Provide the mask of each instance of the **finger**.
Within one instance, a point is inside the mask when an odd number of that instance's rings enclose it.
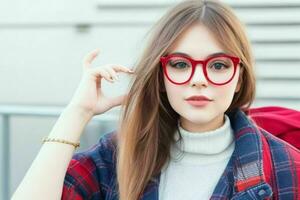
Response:
[[[129,73],[134,73],[134,70],[130,69],[127,67],[120,65],[112,65],[112,67],[115,71],[120,72],[121,71]]]
[[[114,81],[108,71],[106,71],[106,69],[98,67],[99,68],[92,68],[90,69],[92,74],[97,77],[97,76],[101,75],[100,76],[104,78],[108,81],[110,82],[114,82]]]
[[[111,77],[115,80],[119,80],[119,77],[113,68],[109,67],[106,68],[106,69],[110,74]]]
[[[101,70],[101,75],[108,81],[113,83],[114,81],[110,74],[109,75],[109,71],[108,73],[105,69],[103,70]]]
[[[90,70],[97,72],[95,73],[100,73],[96,71],[100,70],[104,70],[103,69],[107,71],[113,79],[118,79],[119,76],[118,75],[116,72],[118,72],[133,73],[135,72],[130,69],[124,66],[120,65],[114,65],[110,64],[112,65],[99,66],[99,67],[90,68]]]
[[[86,55],[83,61],[83,64],[84,68],[89,68],[92,62],[97,56],[100,51],[100,49],[96,49],[92,51]]]

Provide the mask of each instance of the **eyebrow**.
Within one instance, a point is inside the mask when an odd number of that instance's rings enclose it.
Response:
[[[224,52],[217,52],[212,54],[211,54],[206,57],[207,58],[214,57],[212,56],[226,55],[226,53]],[[183,55],[188,57],[192,57],[190,55],[182,52],[174,52],[167,55]]]

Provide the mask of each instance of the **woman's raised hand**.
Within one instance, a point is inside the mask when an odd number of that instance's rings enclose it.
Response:
[[[114,107],[122,104],[127,95],[128,94],[124,94],[116,97],[111,98],[107,98],[103,93],[101,89],[101,84],[102,78],[108,81],[113,83],[114,81],[118,80],[118,74],[116,73],[123,72],[131,74],[135,73],[126,67],[119,65],[106,65],[92,68],[91,65],[92,61],[96,58],[99,52],[99,49],[97,49],[87,54],[83,61],[83,75],[78,87],[75,92],[68,106],[75,107],[91,114],[91,116],[103,113],[110,109]]]

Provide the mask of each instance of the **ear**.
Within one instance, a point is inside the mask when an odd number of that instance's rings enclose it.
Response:
[[[240,69],[239,74],[239,78],[235,91],[235,93],[239,92],[240,88],[241,88],[242,82],[243,78],[242,80],[244,69],[245,68],[241,66],[239,69]]]

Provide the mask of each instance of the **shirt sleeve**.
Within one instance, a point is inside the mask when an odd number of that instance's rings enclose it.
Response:
[[[72,158],[68,167],[64,182],[61,200],[75,200],[92,199],[96,199],[100,200],[103,199],[101,193],[99,185],[97,178],[96,169],[95,165],[91,158],[82,155]]]

